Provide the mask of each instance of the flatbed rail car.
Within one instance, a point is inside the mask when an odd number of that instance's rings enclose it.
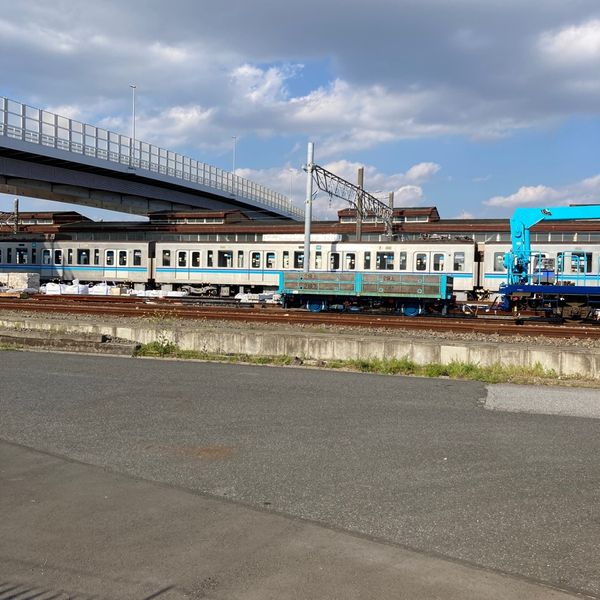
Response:
[[[359,310],[366,307],[389,308],[407,316],[415,316],[423,313],[438,312],[443,315],[454,301],[453,290],[453,277],[447,275],[387,273],[356,273],[284,272],[281,276],[280,294],[285,307],[305,307],[314,312],[325,310]]]

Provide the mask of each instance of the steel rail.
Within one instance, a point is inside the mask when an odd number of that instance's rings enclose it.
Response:
[[[40,297],[29,299],[0,298],[0,312],[9,310],[23,312],[102,315],[120,317],[159,317],[167,319],[216,320],[293,325],[313,325],[369,329],[406,330],[430,330],[442,332],[470,333],[505,336],[600,339],[600,328],[582,323],[575,325],[555,325],[541,322],[517,324],[512,317],[500,318],[407,317],[381,314],[311,313],[298,309],[286,310],[279,307],[213,307],[183,305],[173,301],[157,300],[147,301],[129,297]]]

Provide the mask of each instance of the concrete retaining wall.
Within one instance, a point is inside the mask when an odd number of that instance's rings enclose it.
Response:
[[[489,366],[496,364],[530,367],[540,364],[547,369],[552,369],[560,375],[577,375],[600,379],[600,349],[588,348],[530,345],[523,343],[490,343],[419,339],[392,335],[297,332],[286,330],[267,330],[202,327],[194,329],[189,324],[178,322],[169,327],[145,324],[73,323],[46,321],[39,319],[0,319],[0,328],[93,333],[99,333],[144,344],[160,340],[173,342],[182,349],[224,354],[240,354],[260,356],[288,356],[320,360],[337,360],[387,358],[407,358],[420,365],[434,363],[447,364],[453,361]]]

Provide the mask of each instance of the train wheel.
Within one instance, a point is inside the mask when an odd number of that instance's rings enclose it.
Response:
[[[415,316],[419,315],[421,311],[420,306],[417,304],[408,304],[403,306],[402,312],[404,316],[414,317]]]
[[[309,300],[307,303],[307,309],[311,312],[320,312],[326,308],[326,307],[323,301],[319,300]]]

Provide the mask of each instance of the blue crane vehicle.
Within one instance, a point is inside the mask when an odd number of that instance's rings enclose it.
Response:
[[[579,250],[565,250],[553,258],[549,258],[541,251],[531,249],[530,229],[538,223],[545,221],[600,220],[600,205],[573,205],[545,208],[517,208],[510,220],[511,239],[512,249],[504,255],[504,264],[507,270],[507,282],[499,287],[502,297],[501,305],[504,309],[516,311],[522,308],[541,309],[549,316],[565,316],[578,317],[582,315],[582,309],[591,309],[600,305],[600,282],[597,274],[591,275],[592,254]]]

